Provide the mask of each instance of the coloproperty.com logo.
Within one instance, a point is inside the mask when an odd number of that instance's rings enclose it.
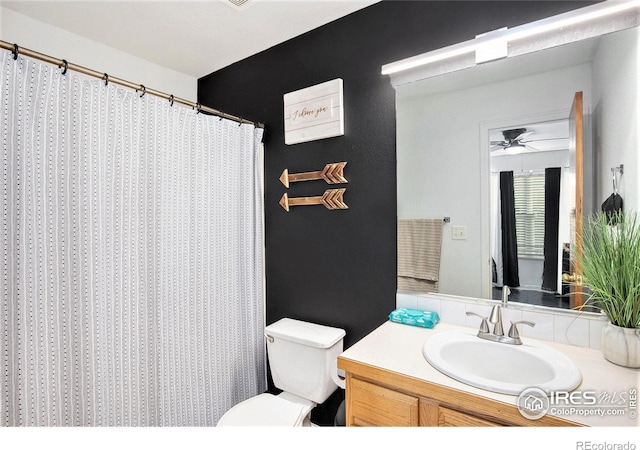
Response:
[[[536,387],[526,388],[518,397],[517,406],[519,411],[526,419],[537,420],[548,414],[559,417],[578,416],[597,416],[601,417],[614,416],[627,416],[631,419],[635,419],[637,415],[637,388],[631,388],[623,391],[607,392],[598,392],[591,390],[578,390],[570,392],[559,391],[548,393]]]

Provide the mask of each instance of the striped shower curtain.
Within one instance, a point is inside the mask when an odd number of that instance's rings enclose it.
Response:
[[[72,72],[62,75],[60,68],[19,56],[15,61],[9,51],[0,51],[0,139],[2,159],[2,269],[0,285],[0,426],[214,426],[223,413],[236,403],[265,390],[262,200],[260,158],[262,129],[206,115],[153,96],[135,92]]]

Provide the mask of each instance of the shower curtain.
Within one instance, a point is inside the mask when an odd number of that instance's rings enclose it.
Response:
[[[2,274],[0,278],[0,426],[214,426],[223,413],[233,405],[266,389],[264,321],[261,149],[262,130],[249,125],[205,115],[154,96],[144,95],[71,72],[63,75],[57,67],[2,51],[0,58],[0,130],[3,164]]]

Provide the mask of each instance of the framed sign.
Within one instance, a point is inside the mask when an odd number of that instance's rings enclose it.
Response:
[[[343,86],[343,79],[337,79],[289,93],[284,95],[284,113],[285,143],[288,145],[326,138],[344,135]]]

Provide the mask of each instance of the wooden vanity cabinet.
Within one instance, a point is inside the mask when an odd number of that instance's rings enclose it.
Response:
[[[337,365],[346,372],[346,426],[452,426],[578,426],[576,423],[550,416],[545,416],[538,420],[530,420],[523,417],[515,406],[460,390],[454,389],[340,357]]]
[[[351,394],[347,404],[347,425],[364,426],[416,426],[420,425],[419,416],[419,398],[353,377],[348,384]]]

